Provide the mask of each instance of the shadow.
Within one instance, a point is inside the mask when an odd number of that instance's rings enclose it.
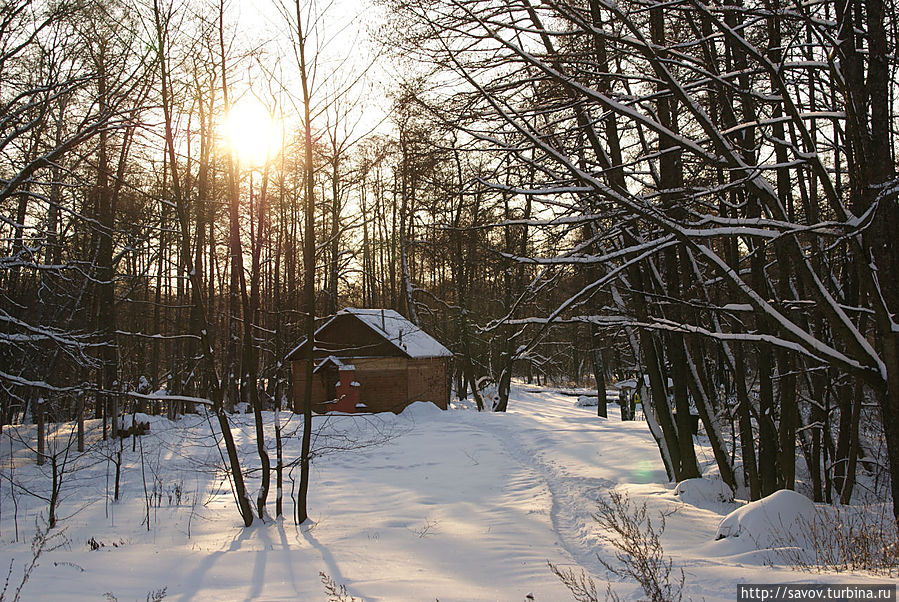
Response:
[[[257,518],[258,526],[256,529],[262,544],[261,549],[255,554],[253,571],[251,583],[251,588],[247,595],[246,601],[250,601],[259,596],[262,592],[262,588],[265,581],[265,571],[268,552],[271,547],[271,539],[268,533],[268,525]],[[256,526],[256,522],[254,522],[254,527]]]
[[[286,568],[290,583],[294,591],[297,591],[296,577],[293,568],[293,564],[290,560],[290,553],[289,555],[290,546],[284,527],[285,518],[282,516],[275,519],[275,524],[279,534],[279,538],[283,548],[283,556],[286,560]]]
[[[249,536],[247,528],[241,528],[233,539],[227,550],[221,550],[205,556],[199,566],[193,571],[189,575],[185,576],[185,591],[180,595],[179,601],[186,602],[193,599],[199,592],[201,588],[203,579],[206,574],[215,564],[218,559],[229,551],[236,551],[240,549],[243,543]]]
[[[312,547],[318,551],[327,568],[327,574],[337,583],[345,586],[348,594],[354,597],[358,597],[373,602],[378,599],[364,596],[359,592],[345,583],[345,578],[331,552],[314,537],[311,532],[316,524],[310,520],[297,528],[304,538]]]

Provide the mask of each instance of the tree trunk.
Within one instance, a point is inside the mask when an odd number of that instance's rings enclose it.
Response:
[[[181,260],[187,263],[186,268],[201,318],[202,329],[197,334],[201,340],[204,361],[215,382],[210,392],[213,407],[227,452],[228,464],[225,468],[231,475],[240,514],[247,528],[253,521],[253,513],[247,494],[236,446],[224,408],[222,381],[217,373],[207,311],[201,281],[190,267],[190,241],[188,212],[181,191],[175,147],[169,92],[170,83],[168,74],[166,48],[167,24],[163,19],[158,0],[154,0],[154,15],[157,38],[157,58],[160,69],[161,98],[164,118],[166,148],[172,176],[172,185],[180,234]],[[224,2],[219,3],[219,39],[221,54],[224,58],[224,27],[223,22]]]
[[[312,405],[312,385],[313,373],[315,318],[315,198],[310,83],[308,79],[309,67],[306,55],[306,37],[300,0],[295,0],[297,36],[296,43],[302,88],[304,140],[305,144],[304,169],[305,211],[305,222],[303,247],[304,267],[303,306],[305,314],[305,384],[303,402],[303,429],[300,462],[301,474],[295,514],[297,523],[302,525],[308,518],[307,506],[311,455]]]
[[[600,332],[597,324],[590,324],[592,345],[591,356],[597,391],[597,416],[606,418],[608,415],[607,410],[606,389],[605,368],[603,360]]]
[[[739,345],[734,349],[735,365],[734,384],[738,403],[737,410],[739,425],[739,432],[745,484],[749,487],[751,501],[757,500],[762,497],[761,488],[755,453],[754,438],[751,421],[751,403],[748,394],[744,353]]]

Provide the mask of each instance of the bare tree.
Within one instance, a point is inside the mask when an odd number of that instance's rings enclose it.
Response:
[[[535,266],[605,266],[590,283],[528,316],[507,316],[506,324],[540,326],[528,347],[535,350],[551,325],[582,322],[637,330],[636,349],[650,382],[652,408],[673,479],[697,475],[688,415],[697,404],[707,432],[715,433],[720,412],[736,412],[746,482],[755,497],[793,484],[798,403],[796,365],[822,366],[865,384],[848,392],[840,412],[847,428],[840,456],[852,467],[853,428],[865,395],[879,399],[881,427],[890,432],[895,414],[893,300],[880,284],[896,263],[869,224],[893,224],[891,210],[882,209],[896,193],[892,162],[894,122],[890,122],[885,49],[890,46],[881,5],[816,5],[794,14],[762,6],[712,6],[690,1],[671,4],[468,1],[448,0],[438,4],[400,0],[388,3],[405,29],[405,49],[469,90],[460,95],[472,119],[457,125],[488,151],[534,169],[535,178],[513,192],[540,200],[540,218],[530,225],[559,231],[596,223],[592,254],[573,244],[561,252],[536,248],[517,260]],[[718,349],[735,399],[716,399],[702,349]],[[613,286],[625,291],[615,313],[582,311],[590,297]],[[801,51],[776,45],[786,30],[811,40]],[[728,454],[720,437],[713,436],[722,475],[729,473]],[[810,16],[831,9],[843,19],[835,26]],[[852,157],[871,148],[880,148],[877,162],[855,161]],[[890,125],[869,140],[871,114]],[[897,445],[888,442],[894,489]],[[497,191],[509,189],[499,177],[484,178]],[[818,93],[825,81],[837,82],[829,96]],[[847,156],[849,164],[869,168],[844,171]]]

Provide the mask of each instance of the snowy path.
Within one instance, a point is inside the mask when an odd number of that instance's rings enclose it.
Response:
[[[494,431],[508,452],[525,470],[534,474],[548,490],[550,498],[550,517],[553,530],[558,536],[560,545],[575,563],[595,575],[605,572],[596,555],[600,545],[592,517],[593,501],[618,483],[602,476],[589,476],[598,472],[594,466],[587,470],[587,474],[572,474],[579,466],[578,462],[567,468],[565,460],[570,460],[572,448],[579,448],[580,452],[596,450],[596,456],[601,456],[603,447],[609,444],[601,434],[601,419],[593,416],[584,417],[585,408],[565,409],[565,405],[572,406],[572,398],[563,396],[558,400],[548,400],[545,393],[541,395],[522,393],[510,410],[511,420],[501,421]],[[546,429],[545,419],[551,420],[559,425],[557,429]],[[546,410],[548,405],[555,401],[556,405],[549,416]],[[654,458],[641,460],[651,465]]]

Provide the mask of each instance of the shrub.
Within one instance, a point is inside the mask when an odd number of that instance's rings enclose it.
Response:
[[[349,595],[345,585],[338,584],[327,574],[320,570],[320,576],[325,592],[328,596],[328,602],[363,602],[363,601],[355,597]]]
[[[597,555],[600,562],[610,573],[620,577],[633,579],[641,586],[647,599],[651,602],[682,602],[685,578],[683,571],[673,572],[672,560],[665,555],[661,540],[668,514],[660,513],[658,521],[654,521],[647,511],[645,502],[639,504],[630,500],[627,494],[613,490],[597,501],[598,509],[593,518],[601,528],[600,538],[615,549],[614,564]],[[550,569],[566,586],[578,602],[598,602],[599,598],[594,581],[583,571],[576,573],[571,569],[561,569],[549,562]],[[618,602],[618,595],[609,586],[605,598]]]
[[[871,506],[837,506],[821,508],[810,518],[801,520],[797,528],[781,530],[776,540],[777,555],[785,562],[795,568],[810,572],[839,572],[868,571],[875,574],[894,576],[899,572],[899,527],[887,512],[886,505]]]

